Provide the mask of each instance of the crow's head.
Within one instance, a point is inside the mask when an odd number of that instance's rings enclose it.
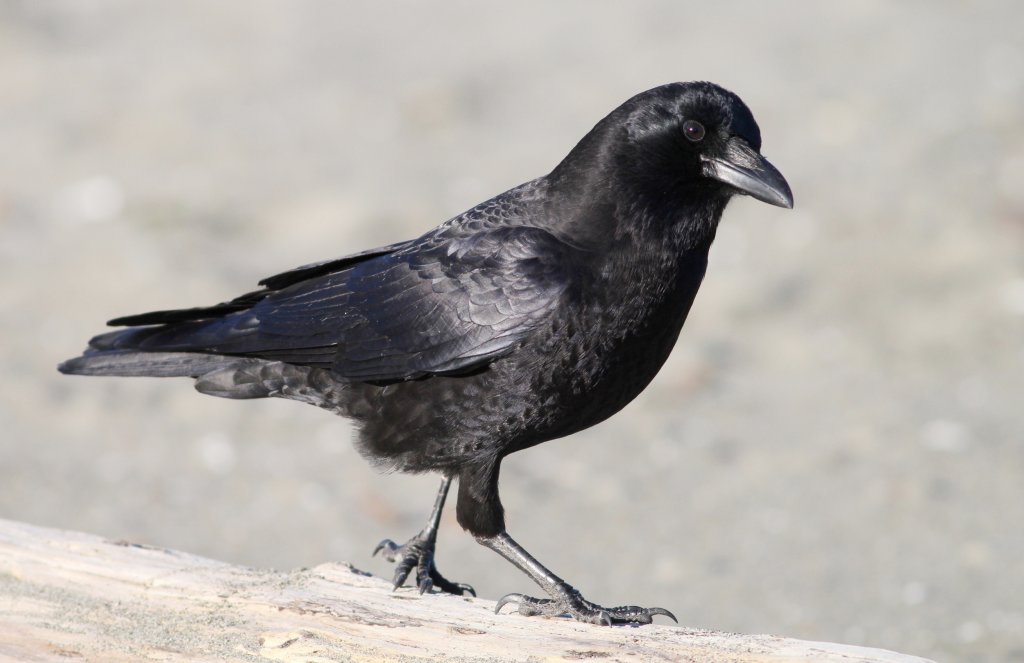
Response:
[[[792,193],[782,174],[760,154],[761,140],[759,128],[750,111],[738,96],[712,83],[696,82],[665,85],[634,96],[606,119],[619,126],[613,141],[619,144],[616,167],[627,172],[639,183],[657,190],[680,187],[697,192],[726,194],[744,193],[769,204],[787,208],[793,207]]]
[[[774,205],[789,208],[793,207],[793,196],[786,181],[779,171],[760,154],[761,141],[759,128],[750,111],[738,96],[712,83],[690,82],[665,85],[637,94],[604,118],[554,172],[579,179],[591,179],[595,173],[619,195],[637,196],[654,205],[669,208],[705,201],[722,203],[737,192]]]

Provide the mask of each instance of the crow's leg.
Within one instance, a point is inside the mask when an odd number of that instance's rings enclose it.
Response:
[[[537,615],[554,616],[568,615],[579,621],[605,625],[620,624],[650,624],[654,615],[663,615],[677,621],[673,614],[664,608],[644,608],[636,606],[625,606],[606,608],[586,600],[578,591],[554,574],[533,557],[506,533],[502,531],[491,537],[477,536],[477,541],[498,553],[530,576],[551,598],[539,599],[519,594],[508,594],[498,601],[495,612],[499,611],[505,604],[517,604],[519,614],[529,616]]]
[[[404,584],[413,567],[417,568],[416,581],[421,594],[436,586],[441,591],[458,595],[470,594],[475,596],[475,591],[467,584],[450,582],[437,571],[434,562],[434,554],[439,523],[452,477],[444,477],[432,511],[426,526],[422,531],[401,546],[388,539],[383,540],[376,548],[373,554],[382,553],[386,559],[397,564],[393,578],[393,582],[396,589]]]

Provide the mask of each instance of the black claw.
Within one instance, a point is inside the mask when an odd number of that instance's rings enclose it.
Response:
[[[647,611],[652,617],[655,615],[661,615],[669,617],[674,622],[678,624],[678,620],[673,613],[666,609],[658,607],[654,607],[647,610]]]
[[[419,583],[419,592],[421,595],[427,593],[432,589],[433,585],[433,581],[428,577],[424,577]]]
[[[429,571],[429,577],[434,586],[438,587],[443,592],[461,596],[466,595],[476,596],[475,590],[470,585],[463,583],[454,583],[446,579],[432,566]]]
[[[495,614],[498,614],[502,607],[508,604],[514,604],[518,605],[525,598],[524,595],[516,593],[511,593],[505,595],[498,600],[495,609]]]
[[[658,607],[650,608],[644,608],[637,606],[622,606],[608,609],[613,615],[617,622],[637,623],[646,624],[653,623],[653,617],[657,615],[667,616],[675,622],[679,623],[674,614],[666,609]]]
[[[408,575],[407,571],[406,573],[396,573],[393,577],[392,581],[393,585],[393,590],[396,590],[403,586]]]
[[[375,556],[382,551],[386,551],[385,556],[389,553],[393,553],[399,548],[391,539],[384,539],[376,546],[371,556]]]

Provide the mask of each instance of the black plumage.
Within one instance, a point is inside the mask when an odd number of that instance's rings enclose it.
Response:
[[[709,249],[726,202],[737,192],[789,208],[793,200],[784,178],[760,154],[760,129],[739,97],[711,83],[676,83],[635,95],[596,125],[551,173],[507,191],[413,240],[307,266],[262,280],[263,288],[215,306],[126,316],[109,324],[129,327],[92,338],[86,353],[59,366],[66,374],[190,376],[200,392],[229,398],[284,397],[311,403],[356,420],[359,450],[374,463],[409,472],[438,471],[444,478],[428,527],[402,547],[386,540],[377,548],[397,563],[396,586],[416,567],[421,592],[433,586],[459,594],[470,588],[444,580],[432,563],[437,524],[451,480],[458,479],[457,520],[481,542],[519,566],[549,593],[549,600],[511,595],[498,604],[516,602],[522,614],[564,614],[595,623],[648,622],[663,609],[597,607],[536,561],[507,535],[497,489],[500,460],[510,453],[584,429],[614,414],[646,387],[670,353],[703,278]]]

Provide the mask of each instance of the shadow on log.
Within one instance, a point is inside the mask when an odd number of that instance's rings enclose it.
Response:
[[[184,553],[0,520],[0,659],[24,661],[141,661],[529,661],[542,660],[752,662],[811,661],[819,662],[928,663],[922,659],[881,650],[760,635],[739,635],[663,626],[605,628],[562,620],[493,614],[494,601],[437,594],[420,595],[412,588],[392,592],[390,584],[343,564],[324,564],[311,569],[283,572],[240,567]]]

